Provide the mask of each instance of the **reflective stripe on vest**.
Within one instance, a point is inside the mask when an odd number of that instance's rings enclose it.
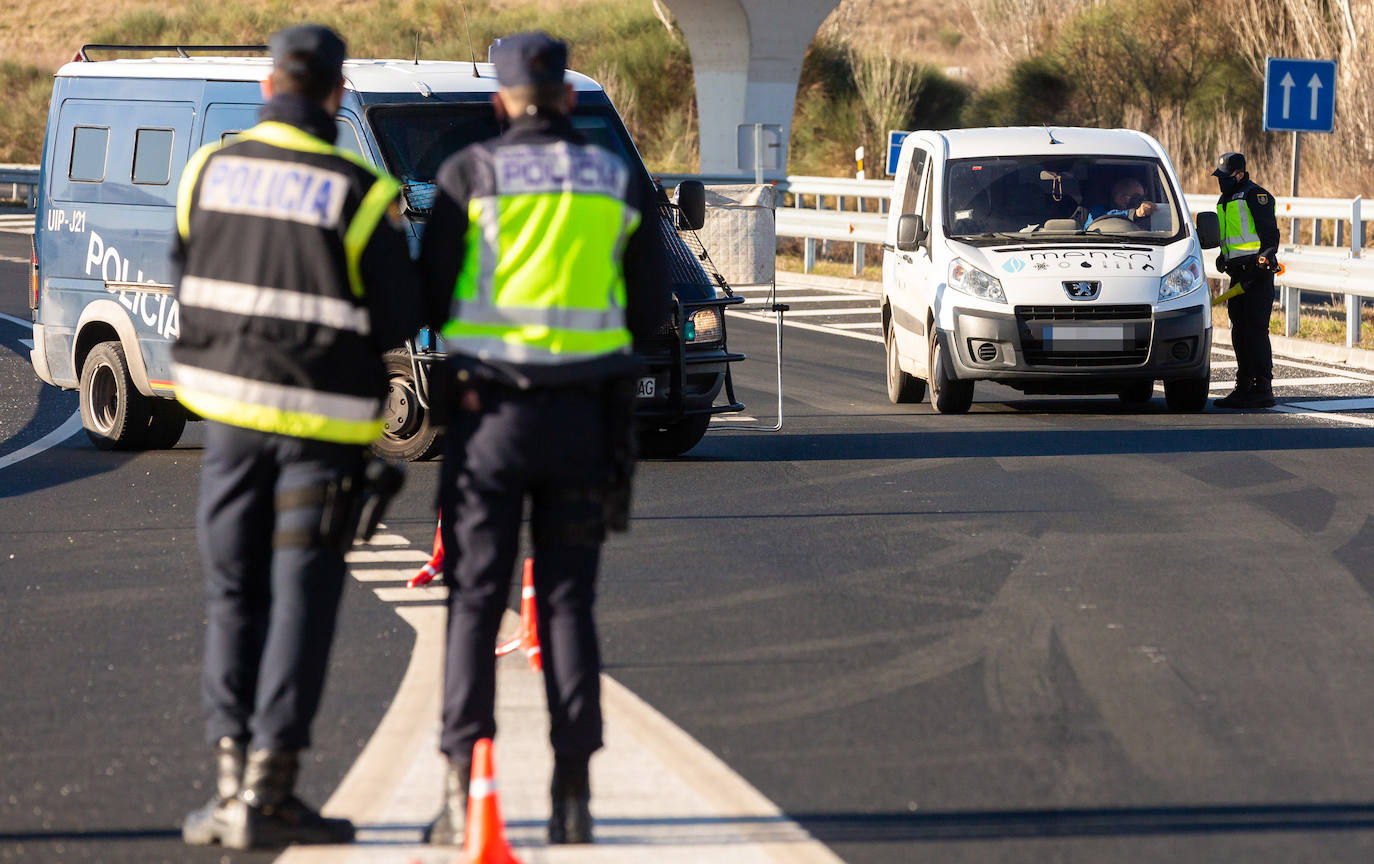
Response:
[[[369,444],[383,432],[379,400],[265,382],[211,370],[174,363],[172,369],[177,399],[188,408],[203,417],[236,426],[285,435],[348,444]]]
[[[1254,221],[1247,202],[1244,198],[1224,202],[1216,207],[1222,231],[1221,252],[1227,260],[1254,254],[1260,250],[1260,239],[1254,226]]]
[[[603,149],[560,142],[556,144],[501,147],[493,155],[497,194],[470,200],[465,263],[455,285],[450,318],[442,331],[451,349],[485,359],[532,364],[558,364],[629,351],[632,339],[625,323],[626,291],[622,261],[625,242],[641,221],[639,212],[625,201],[630,175],[623,162]]]
[[[351,331],[363,336],[370,334],[370,318],[368,311],[343,298],[322,296],[281,289],[187,275],[181,280],[178,298],[182,306],[208,309],[237,315],[274,318],[316,324],[339,330]]]

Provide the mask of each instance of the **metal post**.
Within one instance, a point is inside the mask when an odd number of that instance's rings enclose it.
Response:
[[[1337,218],[1334,222],[1334,246],[1339,248],[1345,245],[1345,221]]]
[[[1292,160],[1291,173],[1291,188],[1290,193],[1291,197],[1296,198],[1299,192],[1299,174],[1301,151],[1301,140],[1299,132],[1293,132]],[[1298,226],[1298,219],[1294,218],[1290,222],[1290,241],[1295,245],[1299,243]]]
[[[854,251],[853,272],[856,277],[861,276],[865,265],[865,244],[858,242],[854,242]]]
[[[814,267],[816,253],[815,238],[804,238],[803,267],[803,273],[811,273]]]
[[[1351,215],[1351,223],[1352,227],[1351,238],[1351,258],[1360,258],[1365,239],[1365,227],[1361,217],[1362,196],[1357,196],[1352,200]]]
[[[1322,221],[1319,217],[1313,220],[1311,239],[1312,245],[1317,246],[1322,245]]]
[[[1298,288],[1291,286],[1283,286],[1282,291],[1284,314],[1284,334],[1291,337],[1297,335],[1299,329],[1300,307],[1300,292]]]
[[[1352,294],[1347,294],[1345,298],[1346,302],[1346,347],[1350,348],[1358,346],[1360,339],[1362,302],[1359,296]]]
[[[755,185],[763,185],[763,172],[764,168],[763,155],[763,124],[759,123],[753,124],[754,138],[754,151]]]

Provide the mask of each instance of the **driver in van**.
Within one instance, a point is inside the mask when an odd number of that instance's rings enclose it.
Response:
[[[1128,219],[1139,224],[1139,220],[1147,219],[1157,210],[1158,204],[1145,200],[1145,191],[1142,183],[1135,178],[1126,177],[1116,181],[1111,190],[1110,205],[1100,204],[1091,207],[1084,228],[1091,226],[1094,221],[1104,218],[1119,218]]]

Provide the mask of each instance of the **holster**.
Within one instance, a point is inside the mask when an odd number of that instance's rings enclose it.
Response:
[[[374,534],[391,500],[404,484],[404,468],[375,457],[368,457],[359,471],[344,475],[324,487],[324,502],[321,512],[320,536],[342,553],[346,553],[356,539],[366,541]]]
[[[637,455],[637,441],[634,418],[636,383],[633,378],[616,378],[607,382],[603,392],[603,406],[609,451],[608,473],[604,501],[605,524],[608,530],[618,532],[628,531],[633,477]]]

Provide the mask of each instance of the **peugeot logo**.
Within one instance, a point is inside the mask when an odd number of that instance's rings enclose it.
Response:
[[[1098,298],[1100,291],[1100,282],[1094,281],[1065,281],[1063,285],[1067,295],[1072,300],[1092,300]]]

